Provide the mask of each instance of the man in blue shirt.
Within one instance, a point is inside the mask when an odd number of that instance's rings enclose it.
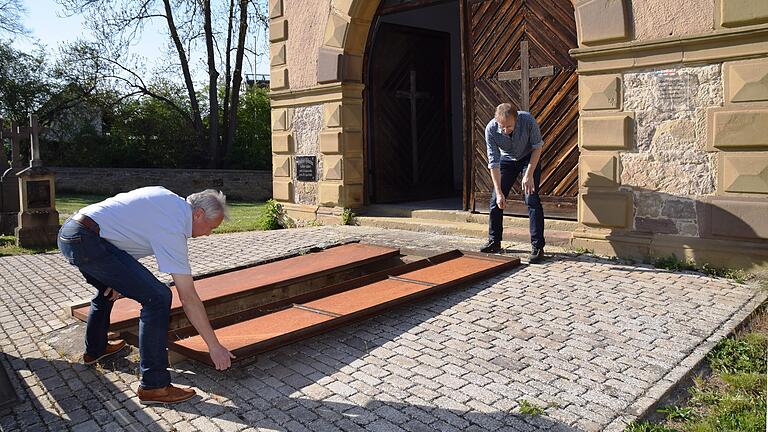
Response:
[[[537,122],[529,112],[514,110],[511,104],[503,103],[497,107],[494,118],[486,125],[485,136],[487,146],[488,164],[493,183],[492,197],[490,201],[489,236],[487,243],[480,252],[493,253],[501,251],[503,211],[506,206],[506,198],[513,184],[522,172],[523,176],[521,183],[529,213],[532,250],[529,259],[530,264],[542,261],[545,242],[543,233],[544,227],[544,213],[538,193],[540,184],[541,172],[539,161],[543,145],[543,140]]]
[[[188,238],[208,235],[221,224],[226,215],[226,202],[224,194],[213,189],[195,193],[185,199],[161,187],[146,187],[124,193],[84,208],[64,223],[59,233],[58,244],[61,252],[68,261],[79,269],[87,282],[96,288],[98,292],[91,302],[86,329],[84,363],[93,364],[120,351],[125,345],[125,341],[108,341],[107,336],[113,302],[124,295],[142,305],[139,323],[139,341],[141,382],[137,392],[139,400],[144,404],[181,402],[194,396],[195,390],[173,386],[168,368],[167,340],[172,297],[172,291],[137,260],[142,257],[155,255],[160,272],[171,273],[178,296],[187,318],[207,343],[212,361],[219,371],[230,367],[233,356],[219,341],[212,328],[204,307],[196,291],[189,262],[187,242]]]

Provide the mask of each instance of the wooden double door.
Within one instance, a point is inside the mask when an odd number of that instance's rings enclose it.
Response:
[[[578,160],[579,154],[577,140],[578,114],[578,80],[575,61],[567,52],[577,46],[574,12],[571,0],[478,0],[469,2],[468,17],[470,32],[472,101],[472,198],[474,210],[487,212],[492,183],[487,165],[487,154],[484,133],[488,121],[493,118],[496,105],[509,101],[518,107],[525,96],[525,85],[520,72],[527,65],[531,77],[528,83],[529,110],[539,124],[545,143],[540,162],[542,174],[539,194],[547,217],[576,219],[576,201],[578,190]],[[527,214],[518,181],[510,194],[511,204],[505,212],[513,214]],[[527,59],[520,48],[527,41]]]
[[[499,103],[510,102],[519,107],[524,99],[530,100],[528,109],[539,123],[546,144],[540,161],[542,169],[540,192],[546,216],[575,219],[578,188],[578,81],[575,62],[567,52],[578,45],[572,0],[459,0],[462,21],[464,104],[465,119],[452,119],[464,123],[465,208],[487,213],[492,183],[488,169],[484,130]],[[370,67],[368,132],[373,200],[379,202],[391,202],[430,198],[450,193],[451,175],[449,69],[447,36],[429,31],[382,24],[378,28]],[[507,213],[528,215],[518,183],[513,188]],[[400,13],[411,4],[415,8],[442,1],[399,1],[396,7]],[[524,41],[528,54],[520,52]],[[523,78],[531,75],[525,86]],[[417,169],[422,177],[413,175]],[[420,160],[419,155],[430,155]]]

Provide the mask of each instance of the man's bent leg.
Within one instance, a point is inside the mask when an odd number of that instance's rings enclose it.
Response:
[[[113,302],[103,295],[107,287],[96,279],[86,273],[81,271],[87,282],[98,290],[96,295],[92,298],[86,327],[85,338],[85,353],[93,358],[101,356],[105,352],[107,345],[107,336],[110,322],[110,318]]]
[[[538,193],[540,184],[541,172],[541,168],[538,164],[534,172],[534,193],[525,195],[525,202],[528,207],[529,219],[529,227],[532,247],[538,249],[543,249],[545,245],[544,232],[544,213],[540,198]]]
[[[125,252],[102,240],[106,252],[104,257],[95,262],[85,264],[80,268],[95,279],[126,297],[130,298],[142,304],[139,327],[140,368],[142,373],[141,387],[150,389],[165,387],[170,384],[170,374],[168,370],[167,338],[171,300],[172,296],[169,288],[158,280],[155,276],[135,259]]]
[[[489,232],[488,239],[493,242],[500,243],[502,239],[503,229],[503,209],[498,207],[496,191],[494,187],[489,204]],[[508,196],[510,190],[519,172],[515,168],[514,164],[502,163],[500,167],[501,179],[501,186],[504,197]]]

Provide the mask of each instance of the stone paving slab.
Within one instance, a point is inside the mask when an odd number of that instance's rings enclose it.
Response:
[[[138,358],[137,351],[93,369],[73,361],[51,340],[71,338],[74,321],[61,317],[61,304],[90,297],[92,292],[77,271],[56,254],[0,258],[0,356],[23,403],[0,415],[0,431],[78,431],[159,430],[198,431],[284,430],[291,431],[538,431],[617,431],[645,410],[695,365],[715,344],[766,299],[766,294],[751,286],[689,272],[677,273],[575,254],[559,253],[541,264],[522,267],[470,287],[396,309],[382,315],[264,354],[254,361],[222,373],[191,361],[174,364],[173,382],[196,387],[199,397],[174,406],[142,407],[136,397]],[[193,272],[201,274],[299,253],[311,248],[355,240],[412,249],[478,249],[482,240],[364,227],[329,226],[279,231],[218,235],[189,241]],[[534,417],[519,414],[520,400],[547,407],[545,415]],[[511,253],[526,253],[526,245],[510,245]],[[153,259],[143,262],[156,272]]]

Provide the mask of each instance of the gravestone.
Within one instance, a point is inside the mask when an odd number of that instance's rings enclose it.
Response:
[[[14,235],[18,222],[18,214],[20,210],[19,188],[17,175],[23,169],[20,151],[22,141],[29,140],[29,130],[25,127],[20,127],[14,122],[10,122],[10,127],[6,129],[1,126],[5,123],[0,118],[0,146],[2,150],[0,154],[0,235]],[[6,153],[5,146],[8,142],[10,149],[10,154]]]
[[[18,173],[18,181],[20,210],[18,214],[18,225],[15,230],[16,242],[18,246],[29,248],[46,248],[55,247],[59,228],[59,216],[55,206],[55,177],[52,171],[44,167],[40,155],[37,118],[32,114],[30,121],[31,158],[30,166]]]

